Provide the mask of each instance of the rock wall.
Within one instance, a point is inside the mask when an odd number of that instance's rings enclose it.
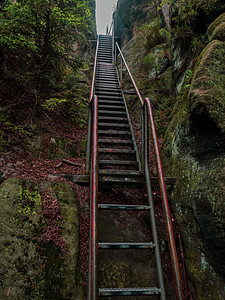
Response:
[[[114,12],[115,26],[115,34],[118,39],[119,44],[122,46],[126,45],[127,42],[133,37],[133,33],[138,25],[139,26],[141,25],[139,24],[143,24],[146,22],[149,4],[149,1],[143,0],[145,1],[139,0],[119,0],[117,4],[117,8],[115,14]]]
[[[198,299],[223,299],[224,295],[225,261],[224,249],[225,245],[225,235],[224,174],[225,166],[224,162],[225,154],[224,150],[225,142],[224,136],[225,130],[225,97],[224,90],[225,86],[224,67],[225,41],[222,29],[224,25],[224,13],[210,25],[207,32],[210,41],[197,58],[192,69],[188,72],[181,86],[181,91],[176,102],[171,122],[164,140],[163,150],[166,173],[177,177],[177,184],[171,196],[175,213],[180,225],[185,245],[187,270],[188,276],[193,286],[194,295]],[[183,53],[178,51],[181,59]]]

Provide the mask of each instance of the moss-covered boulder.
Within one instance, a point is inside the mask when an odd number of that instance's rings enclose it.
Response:
[[[176,92],[179,93],[184,79],[184,75],[187,69],[192,65],[192,61],[198,56],[200,51],[206,46],[206,32],[209,25],[225,11],[225,4],[223,0],[214,0],[210,1],[206,0],[201,0],[185,1],[175,0],[171,1],[170,12],[170,20],[172,31],[172,37],[171,41],[172,49],[172,62],[174,81]],[[211,38],[212,39],[223,39],[224,33],[223,29],[224,27],[221,22],[220,28],[218,27]]]
[[[225,164],[225,140],[224,136],[225,130],[225,79],[224,68],[225,42],[212,41],[202,52],[198,59],[194,70],[188,72],[173,112],[172,120],[164,140],[163,151],[166,175],[177,176],[177,182],[171,198],[176,217],[179,223],[185,245],[187,272],[195,299],[223,299],[224,291],[225,265],[225,256],[224,252],[225,242],[225,206],[224,202],[225,194],[224,176]]]
[[[8,179],[0,185],[0,201],[1,205],[0,218],[1,222],[0,237],[0,272],[1,276],[0,287],[0,299],[16,299],[20,300],[31,299],[84,299],[79,291],[77,267],[77,262],[79,246],[79,227],[78,210],[76,196],[71,187],[63,183],[47,183],[39,185],[33,182],[24,181],[17,179]]]
[[[204,32],[211,22],[213,22],[218,16],[224,12],[225,8],[225,4],[223,0],[209,0],[211,1],[205,0],[193,0],[192,2],[193,8],[196,13],[196,16],[193,22],[196,25],[195,30]],[[196,27],[198,26],[199,28]]]
[[[207,34],[208,35],[210,40],[216,40],[225,41],[225,13],[221,15],[208,27]]]

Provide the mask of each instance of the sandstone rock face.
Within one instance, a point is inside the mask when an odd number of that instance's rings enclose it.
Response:
[[[204,0],[194,0],[190,7],[190,1],[184,1],[176,0],[171,2],[170,11],[170,21],[172,29],[172,61],[174,80],[175,87],[177,93],[179,93],[184,77],[185,71],[190,67],[195,55],[192,50],[193,46],[193,41],[195,40],[201,39],[200,37],[205,35],[208,27],[215,19],[223,13],[225,9],[225,5],[223,0],[214,0],[210,1]]]
[[[119,44],[122,46],[126,45],[126,43],[130,41],[130,40],[133,36],[135,29],[145,23],[148,18],[147,14],[148,14],[150,8],[149,7],[149,1],[145,0],[119,0],[117,4],[117,9],[115,13],[114,12],[115,26],[115,34],[118,39]],[[154,11],[155,10],[151,8],[151,10],[153,10]]]
[[[0,185],[0,199],[1,205],[0,218],[1,222],[0,239],[0,258],[1,262],[0,267],[1,278],[0,285],[0,298],[3,299],[53,299],[84,299],[79,291],[79,286],[76,273],[79,241],[79,226],[76,196],[70,187],[63,183],[42,183],[40,186],[33,182],[24,181],[17,179],[8,179]],[[53,204],[56,200],[61,210],[62,220],[58,220],[50,230],[50,222],[43,210],[43,200],[41,194],[44,190],[48,190],[52,198]],[[67,251],[64,253],[60,247],[56,245],[57,239],[57,223],[60,227],[61,237],[57,240],[65,242]],[[49,240],[41,238],[47,231],[49,234]],[[45,205],[51,205],[47,201]]]
[[[225,96],[224,92],[225,86],[224,64],[225,46],[224,42],[213,40],[202,52],[190,77],[185,80],[173,112],[173,117],[164,140],[163,149],[166,173],[177,177],[177,183],[171,197],[176,216],[179,222],[184,240],[186,252],[186,260],[188,276],[191,282],[196,299],[223,299],[224,295],[225,259],[224,249],[225,245],[225,206],[224,202],[225,192],[224,180],[225,162],[225,141],[224,137],[225,129]]]

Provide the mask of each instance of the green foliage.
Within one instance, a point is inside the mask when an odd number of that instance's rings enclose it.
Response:
[[[145,66],[148,70],[155,69],[157,71],[159,68],[160,70],[160,65],[159,63],[156,55],[152,53],[149,53],[145,56],[144,61]]]
[[[187,70],[185,73],[185,85],[184,85],[187,92],[189,90],[191,83],[192,78],[193,76],[193,72],[191,70]]]
[[[89,34],[89,28],[91,21],[91,14],[86,0],[79,0],[75,1],[71,0],[17,0],[19,1],[7,0],[5,4],[0,16],[1,23],[0,36],[0,44],[4,51],[8,69],[10,68],[19,73],[23,80],[37,90],[38,95],[57,87],[57,83],[62,80],[63,70],[68,64],[75,71],[81,64],[80,58],[75,58],[72,54],[74,43],[83,40],[85,35]]]
[[[155,18],[151,23],[147,23],[145,24],[140,28],[138,33],[137,44],[136,46],[143,48],[147,51],[148,51],[153,47],[164,42],[165,42],[168,37],[168,32],[167,30],[162,28],[161,25],[161,20],[157,18]]]
[[[160,106],[155,116],[155,122],[157,130],[157,134],[159,138],[164,137],[165,134],[169,124],[171,120],[171,114],[174,104],[173,100],[170,98],[165,98],[163,103]]]
[[[4,151],[8,147],[9,147],[13,140],[15,143],[19,140],[23,140],[25,138],[32,136],[32,132],[31,132],[24,126],[20,124],[18,124],[14,122],[7,116],[2,112],[1,114],[0,112],[0,152]]]
[[[53,111],[57,109],[60,105],[61,104],[67,102],[67,99],[51,98],[47,100],[46,99],[45,103],[42,104],[42,108],[43,107],[48,110]]]

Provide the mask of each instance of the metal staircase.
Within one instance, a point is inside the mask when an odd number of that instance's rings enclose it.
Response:
[[[95,94],[98,98],[98,145],[99,167],[99,174],[105,175],[109,174],[126,175],[131,173],[136,174],[140,174],[140,162],[134,138],[126,105],[119,83],[115,66],[112,62],[112,37],[100,35],[99,38],[99,44],[97,62],[95,88]]]
[[[160,300],[166,299],[159,245],[156,226],[154,208],[148,164],[148,117],[147,115],[148,103],[143,101],[144,112],[143,123],[144,132],[143,139],[143,154],[141,158],[145,160],[141,163],[134,136],[125,100],[121,90],[115,66],[113,60],[113,37],[109,35],[100,35],[98,39],[90,100],[89,127],[87,159],[87,170],[90,175],[90,197],[91,201],[90,210],[90,234],[88,299],[96,299],[103,296],[107,297],[140,296],[154,296],[158,295]],[[101,251],[110,251],[110,249],[137,249],[138,252],[142,249],[154,249],[156,268],[158,276],[158,287],[153,287],[107,288],[98,288],[98,259],[101,260]],[[98,213],[100,209],[105,211],[116,210],[149,211],[153,240],[146,243],[134,243],[129,241],[125,243],[103,242],[98,242]],[[110,185],[117,184],[122,187],[127,185],[127,183],[136,184],[145,184],[147,188],[148,201],[145,205],[137,203],[132,205],[124,204],[109,203],[98,204],[98,186],[103,184]]]

